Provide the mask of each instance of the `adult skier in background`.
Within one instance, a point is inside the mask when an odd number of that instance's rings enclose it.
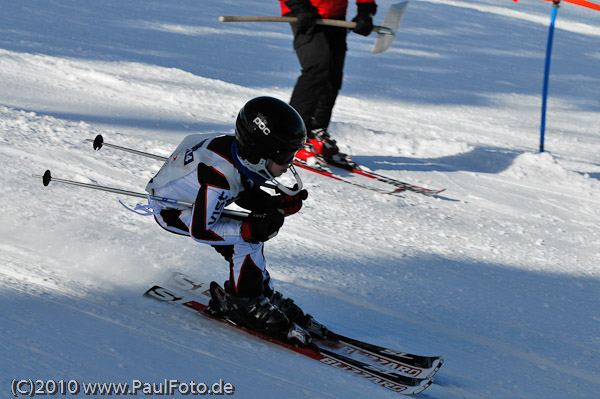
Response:
[[[193,207],[175,207],[171,204],[151,200],[151,205],[155,210],[155,220],[167,231],[188,236],[198,242],[211,245],[229,262],[230,275],[225,284],[225,299],[228,305],[226,310],[215,300],[211,301],[212,312],[227,312],[226,316],[236,323],[281,339],[305,345],[311,342],[310,333],[323,335],[327,331],[309,315],[305,315],[295,303],[274,290],[266,265],[263,243],[276,235],[284,223],[284,216],[292,215],[300,210],[308,192],[302,188],[302,183],[292,164],[295,154],[306,142],[306,130],[302,119],[294,109],[283,101],[270,97],[258,97],[247,102],[236,117],[235,135],[224,135],[207,139],[201,135],[192,135],[185,138],[145,188],[150,194],[194,203]],[[225,206],[233,203],[252,212],[248,218],[239,220],[223,213]],[[293,188],[284,186],[276,179],[289,170],[297,181]],[[269,181],[279,194],[272,195],[260,188]]]
[[[349,0],[281,0],[282,15],[298,17],[298,22],[290,23],[294,37],[293,46],[302,69],[291,96],[290,105],[296,109],[303,119],[307,129],[308,139],[307,145],[297,153],[297,160],[313,166],[324,163],[319,157],[330,158],[338,162],[350,162],[346,154],[340,154],[336,141],[332,139],[327,131],[335,102],[342,85],[344,64],[347,47],[347,29],[316,24],[317,19],[330,19],[345,20]],[[357,14],[352,21],[356,22],[355,33],[365,36],[369,35],[373,29],[373,20],[377,7],[374,0],[356,0]]]

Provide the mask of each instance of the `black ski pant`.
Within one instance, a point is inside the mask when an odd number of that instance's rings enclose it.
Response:
[[[327,128],[331,118],[333,108],[339,91],[342,85],[344,62],[347,49],[346,38],[348,29],[336,27],[317,25],[311,34],[297,33],[293,24],[291,29],[294,33],[294,48],[302,69],[291,96],[290,105],[298,111],[304,121],[311,139],[310,130],[318,128]]]

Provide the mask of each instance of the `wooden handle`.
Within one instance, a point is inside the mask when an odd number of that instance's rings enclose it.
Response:
[[[261,16],[220,16],[219,19],[220,22],[289,22],[296,22],[299,20],[295,17],[283,17]],[[316,22],[317,24],[324,25],[348,28],[352,29],[356,26],[355,22],[340,20],[321,19],[317,19]]]

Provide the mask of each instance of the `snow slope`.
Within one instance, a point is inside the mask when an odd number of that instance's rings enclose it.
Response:
[[[594,398],[600,391],[600,74],[600,13],[565,3],[559,10],[552,62],[545,153],[538,153],[542,75],[551,5],[541,1],[451,0],[412,0],[391,50],[375,57],[369,53],[374,39],[350,35],[344,86],[334,112],[331,133],[356,161],[381,173],[431,188],[448,188],[441,199],[408,193],[397,197],[380,195],[301,171],[310,194],[300,215],[289,219],[277,237],[265,245],[270,269],[278,288],[334,330],[369,342],[426,355],[444,354],[446,363],[422,398]],[[102,133],[108,142],[166,156],[187,134],[231,132],[237,111],[251,97],[268,94],[287,100],[299,71],[287,24],[220,24],[218,15],[278,15],[278,5],[257,1],[41,1],[3,1],[0,17],[0,238],[0,397],[10,397],[12,379],[73,379],[83,382],[160,382],[166,379],[212,383],[221,379],[234,385],[236,398],[391,398],[397,395],[354,377],[164,304],[141,298],[141,292],[178,270],[205,280],[225,280],[228,268],[213,249],[162,231],[152,220],[126,211],[117,199],[134,206],[135,199],[57,184],[46,187],[30,176],[50,168],[55,177],[140,191],[160,166],[158,162],[109,149],[94,152],[86,140]],[[381,0],[376,20],[379,24],[392,1]]]

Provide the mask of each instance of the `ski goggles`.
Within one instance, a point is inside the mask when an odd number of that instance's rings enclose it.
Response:
[[[297,151],[277,151],[269,155],[268,159],[275,163],[279,165],[284,165],[288,164],[292,162]]]

